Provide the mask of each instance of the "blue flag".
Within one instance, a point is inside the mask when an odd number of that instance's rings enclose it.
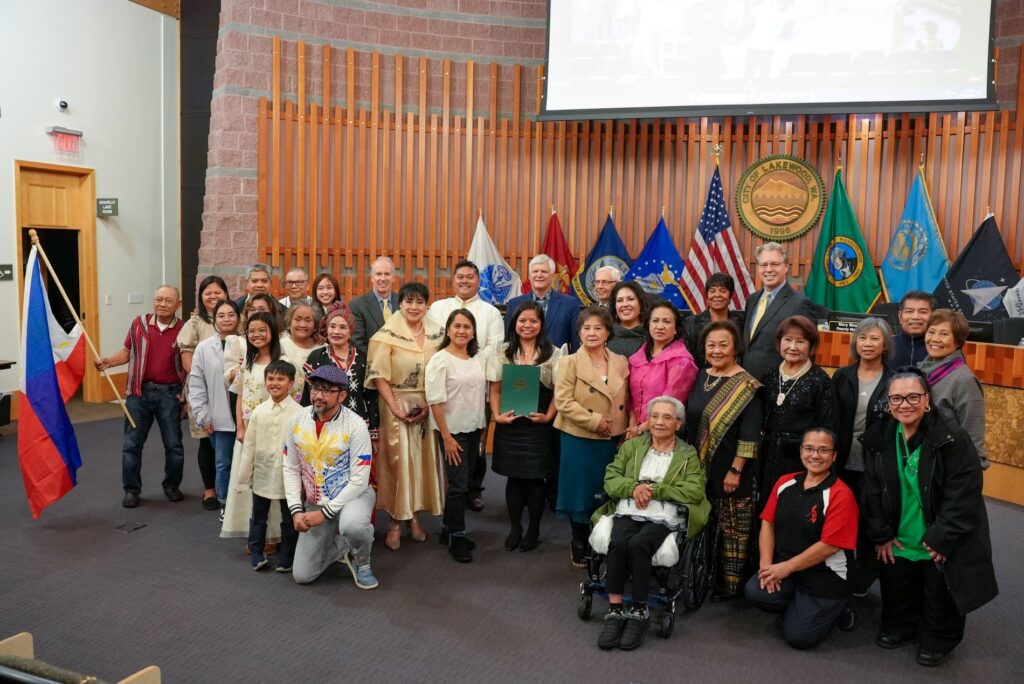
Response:
[[[888,301],[898,303],[908,291],[933,292],[942,280],[949,268],[950,264],[923,176],[923,169],[919,168],[907,200],[900,223],[896,230],[881,266],[882,284]]]
[[[680,285],[684,268],[684,262],[676,248],[662,217],[631,269],[624,280],[636,280],[647,293],[655,297],[660,297],[668,300],[681,310],[689,310]]]
[[[571,280],[573,293],[585,306],[599,302],[594,289],[595,274],[598,269],[607,266],[616,267],[623,275],[629,271],[631,261],[628,252],[617,231],[610,212],[594,246]]]

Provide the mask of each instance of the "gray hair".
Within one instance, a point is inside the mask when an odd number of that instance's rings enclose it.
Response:
[[[395,265],[393,260],[390,257],[381,255],[383,256],[379,256],[371,262],[370,266],[371,272],[378,263],[384,262],[389,263],[394,270]]]
[[[535,266],[542,265],[546,265],[552,273],[555,273],[557,268],[555,260],[546,254],[538,254],[531,259],[528,264],[528,270],[531,270]]]
[[[256,272],[261,272],[266,273],[269,277],[272,273],[272,270],[270,266],[266,264],[260,263],[256,263],[247,268],[247,279],[251,278],[252,274]]]
[[[596,276],[603,271],[607,271],[616,281],[621,281],[623,273],[619,269],[614,266],[607,265],[603,266],[595,271],[595,276]]]
[[[675,416],[677,420],[683,420],[685,416],[685,408],[683,403],[678,399],[674,397],[666,395],[656,397],[649,402],[647,406],[647,414],[649,415],[652,411],[654,406],[659,403],[666,403],[672,405],[674,410]]]
[[[757,247],[755,251],[755,261],[759,261],[760,256],[763,252],[772,251],[780,253],[784,263],[788,264],[788,251],[783,245],[777,242],[767,242]]]
[[[855,330],[851,339],[849,354],[851,359],[859,363],[860,357],[856,347],[858,339],[869,331],[876,329],[882,333],[883,341],[883,352],[881,357],[882,361],[888,361],[891,357],[894,346],[892,329],[886,321],[877,317],[869,317],[864,319],[860,322]]]

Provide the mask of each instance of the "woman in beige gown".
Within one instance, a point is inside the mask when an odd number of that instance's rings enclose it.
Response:
[[[429,411],[425,397],[424,380],[426,365],[439,346],[444,331],[425,320],[430,291],[422,283],[406,283],[399,291],[400,312],[390,316],[383,326],[370,340],[365,385],[379,392],[380,426],[377,507],[386,510],[391,517],[385,545],[394,551],[400,546],[401,522],[407,521],[414,541],[425,541],[426,536],[416,516],[420,510],[438,516],[444,508],[438,461],[433,436],[426,421]]]

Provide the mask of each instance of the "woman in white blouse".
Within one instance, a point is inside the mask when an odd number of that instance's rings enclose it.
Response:
[[[439,449],[443,452],[447,484],[442,533],[442,542],[447,535],[449,554],[458,562],[471,562],[474,544],[465,534],[465,512],[470,475],[480,452],[480,434],[485,425],[484,405],[487,389],[485,362],[476,338],[476,321],[468,309],[458,309],[447,318],[444,336],[438,351],[427,363],[425,377],[425,395],[431,411],[431,423],[439,438]]]

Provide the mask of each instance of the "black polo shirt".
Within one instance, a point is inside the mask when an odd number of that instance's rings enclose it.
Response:
[[[776,484],[761,516],[762,520],[774,524],[775,541],[773,562],[782,562],[795,557],[819,541],[839,549],[822,563],[790,575],[800,587],[812,595],[824,598],[844,598],[849,596],[847,573],[853,558],[857,538],[858,508],[852,491],[832,473],[819,485],[804,490],[805,471],[782,476]]]

